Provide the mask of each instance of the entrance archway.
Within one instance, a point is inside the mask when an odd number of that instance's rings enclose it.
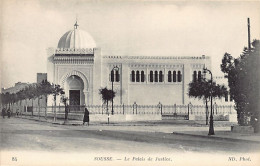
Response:
[[[60,81],[60,84],[65,91],[65,95],[69,98],[69,104],[72,105],[81,105],[88,104],[88,82],[86,77],[85,76],[85,75],[78,71],[72,71],[72,72],[65,74]]]
[[[69,105],[80,105],[85,104],[85,97],[83,92],[84,86],[83,80],[79,77],[75,75],[71,75],[73,76],[68,77],[64,85],[66,95],[67,94],[69,94]]]

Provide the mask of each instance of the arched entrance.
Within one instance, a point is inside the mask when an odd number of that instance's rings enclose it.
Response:
[[[83,92],[84,86],[83,80],[78,76],[77,75],[73,75],[69,77],[68,77],[66,81],[65,82],[64,87],[66,92],[64,93],[68,94],[69,100],[69,105],[73,106],[74,105],[81,105],[85,104],[85,97]]]
[[[69,99],[69,105],[80,105],[89,104],[88,95],[88,82],[86,77],[85,76],[85,75],[78,71],[72,71],[72,72],[65,74],[60,81],[60,85],[61,85],[65,92],[65,94]]]

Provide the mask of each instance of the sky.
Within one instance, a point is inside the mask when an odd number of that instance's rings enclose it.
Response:
[[[260,39],[260,1],[199,1],[128,1],[112,0],[108,1],[95,0],[97,1],[77,0],[0,0],[0,58],[1,66],[0,79],[0,86],[7,88],[13,86],[17,82],[36,82],[36,73],[43,73],[47,72],[47,49],[51,47],[56,48],[60,37],[66,32],[72,29],[76,19],[77,18],[80,29],[86,31],[92,36],[96,43],[102,50],[102,55],[157,56],[198,56],[204,55],[212,57],[212,69],[213,75],[218,76],[224,75],[220,70],[221,59],[226,51],[237,58],[247,44],[247,18],[250,17],[251,29],[251,39]]]

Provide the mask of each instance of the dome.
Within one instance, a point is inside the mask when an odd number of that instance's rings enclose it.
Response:
[[[76,22],[74,30],[71,30],[65,33],[60,39],[58,44],[58,48],[81,48],[79,49],[86,48],[95,48],[96,46],[96,44],[92,37],[86,32],[82,30],[78,29],[78,26]]]

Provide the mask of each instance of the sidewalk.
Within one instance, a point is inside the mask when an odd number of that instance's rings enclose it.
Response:
[[[131,122],[109,123],[111,124],[96,122],[91,122],[89,126],[83,126],[81,121],[74,120],[70,120],[64,123],[64,120],[59,119],[55,121],[53,119],[49,119],[27,116],[24,116],[15,118],[20,118],[50,123],[58,125],[69,125],[86,127],[90,130],[109,130],[126,131],[126,130],[130,131],[151,132],[166,133],[178,135],[184,135],[205,138],[220,140],[238,141],[256,143],[260,143],[260,133],[248,134],[235,133],[231,132],[231,125],[233,124],[222,122],[214,122],[214,127],[215,135],[208,136],[209,126],[205,125],[204,122],[199,122],[183,120],[159,121],[135,122]]]

